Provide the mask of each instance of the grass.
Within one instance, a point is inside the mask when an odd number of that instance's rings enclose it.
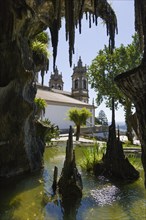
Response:
[[[92,171],[95,164],[99,162],[102,158],[104,151],[105,153],[106,145],[104,144],[95,143],[94,146],[90,147],[86,148],[88,149],[83,150],[83,158],[79,163],[82,169],[84,169],[88,171]]]
[[[136,145],[132,144],[128,141],[127,141],[123,144],[123,148],[141,148],[141,146],[140,145]]]
[[[134,166],[136,170],[140,170],[142,167],[141,159],[136,157],[137,156],[133,154],[128,156],[127,156],[129,160],[130,163]]]
[[[102,159],[104,152],[105,154],[106,148],[106,143],[96,143],[98,142],[94,143],[94,146],[90,147],[87,148],[82,151],[83,155],[82,159],[79,162],[79,166],[80,164],[81,168],[89,172],[93,171],[93,168],[95,164],[99,163]],[[138,170],[141,169],[142,166],[140,158],[136,157],[138,156],[134,154],[130,154],[126,156],[129,160],[132,165]],[[137,146],[134,145],[130,145],[132,148]],[[128,146],[129,148],[129,143]],[[126,146],[127,148],[127,145]]]

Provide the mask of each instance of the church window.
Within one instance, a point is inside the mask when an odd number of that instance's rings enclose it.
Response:
[[[78,89],[78,79],[76,79],[75,82],[75,89]]]
[[[83,81],[83,89],[87,89],[87,84],[85,78]]]
[[[61,90],[61,85],[58,85],[58,89]]]

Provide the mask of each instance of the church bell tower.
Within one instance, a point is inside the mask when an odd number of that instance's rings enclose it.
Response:
[[[51,76],[49,82],[49,87],[53,89],[63,90],[63,85],[64,83],[62,78],[62,74],[59,74],[57,67],[56,67],[53,75],[51,72]]]
[[[79,57],[79,59],[76,67],[75,65],[73,69],[72,82],[72,97],[86,103],[88,103],[89,98],[88,91],[88,79],[86,74],[87,70],[86,66],[83,66],[82,63],[81,57]]]

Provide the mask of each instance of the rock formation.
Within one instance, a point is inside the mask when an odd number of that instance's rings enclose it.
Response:
[[[36,92],[36,88],[34,82],[35,75],[36,66],[33,57],[32,51],[30,47],[30,43],[34,36],[49,27],[50,29],[52,44],[53,45],[54,67],[57,53],[58,32],[61,26],[61,20],[62,16],[65,16],[66,22],[66,37],[69,41],[69,47],[70,65],[71,61],[72,53],[74,53],[74,38],[75,28],[78,23],[81,31],[81,21],[84,11],[89,11],[89,20],[91,25],[91,17],[93,14],[93,20],[97,25],[97,17],[99,16],[104,19],[107,25],[107,32],[110,36],[110,46],[114,47],[114,38],[116,27],[116,19],[115,14],[106,0],[90,1],[56,0],[4,0],[6,1],[0,1],[0,73],[0,144],[0,177],[5,177],[41,168],[42,160],[43,147],[39,140],[37,140],[35,127],[34,124],[34,99]]]
[[[58,183],[59,189],[60,194],[62,194],[63,198],[77,197],[82,197],[82,181],[81,176],[78,171],[76,166],[75,157],[75,153],[73,149],[73,141],[72,132],[72,128],[70,125],[69,136],[66,148],[66,157],[64,162],[64,166],[62,170],[61,176]]]
[[[146,186],[146,2],[143,0],[135,0],[135,25],[136,31],[138,31],[141,42],[141,46],[144,51],[143,59],[141,65],[136,68],[127,72],[121,74],[116,77],[115,80],[120,89],[122,90],[124,94],[130,98],[130,99],[134,104],[136,108],[136,114],[138,121],[138,132],[140,139],[142,150],[142,161],[145,173],[145,188]]]
[[[117,138],[116,133],[115,119],[114,106],[114,101],[113,99],[112,108],[112,123],[109,127],[109,137],[107,142],[107,146],[106,153],[103,158],[104,170],[105,175],[106,175],[113,179],[119,180],[125,182],[130,182],[135,180],[139,178],[139,173],[130,163],[128,159],[128,158],[125,157],[122,145],[122,143],[119,138],[119,133]]]
[[[45,17],[48,13],[48,5],[49,3],[43,6],[39,1],[15,1],[7,0],[0,2],[0,11],[1,15],[0,24],[0,40],[1,44],[0,57],[1,55],[0,64],[0,98],[1,102],[0,109],[0,177],[6,177],[33,170],[40,168],[42,164],[43,146],[37,138],[34,123],[34,109],[35,111],[34,99],[36,92],[36,88],[34,83],[35,73],[34,71],[35,67],[32,57],[32,52],[30,48],[30,41],[35,34],[42,31],[46,27],[45,23],[41,21],[41,9]]]
[[[146,84],[145,86],[146,80],[146,67],[143,62],[141,65],[133,70],[127,72],[120,75],[116,77],[116,80],[117,84],[120,88],[133,102],[136,108],[136,113],[138,121],[139,133],[140,140],[142,149],[142,161],[145,173],[145,180],[146,178],[146,116],[145,118],[146,112]],[[145,181],[145,185],[146,187],[146,183]]]
[[[60,193],[62,197],[61,202],[62,200],[62,205],[64,209],[64,219],[68,219],[70,215],[73,219],[75,219],[77,208],[79,206],[81,198],[82,198],[82,187],[83,189],[82,182],[81,175],[80,175],[76,166],[75,157],[75,153],[73,149],[73,142],[72,131],[72,127],[70,127],[69,133],[69,137],[67,142],[66,151],[66,157],[64,162],[64,166],[62,170],[62,172],[60,178],[58,182],[59,193]]]

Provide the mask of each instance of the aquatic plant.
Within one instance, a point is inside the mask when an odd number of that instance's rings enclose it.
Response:
[[[106,149],[106,144],[104,143],[99,143],[95,142],[93,146],[88,147],[82,151],[83,157],[79,162],[79,166],[80,165],[82,169],[86,170],[88,172],[93,172],[94,170],[94,168],[97,164],[102,163],[102,159]],[[126,156],[130,162],[135,168],[135,169],[140,170],[142,166],[141,162],[139,158],[136,157],[138,156],[132,153],[133,154],[127,154]]]
[[[105,143],[100,144],[102,143],[95,142],[93,146],[91,147],[87,147],[87,148],[83,150],[83,157],[80,162],[79,165],[80,163],[81,168],[82,168],[90,172],[91,171],[93,171],[93,167],[102,160],[103,155],[105,151],[106,146]]]

